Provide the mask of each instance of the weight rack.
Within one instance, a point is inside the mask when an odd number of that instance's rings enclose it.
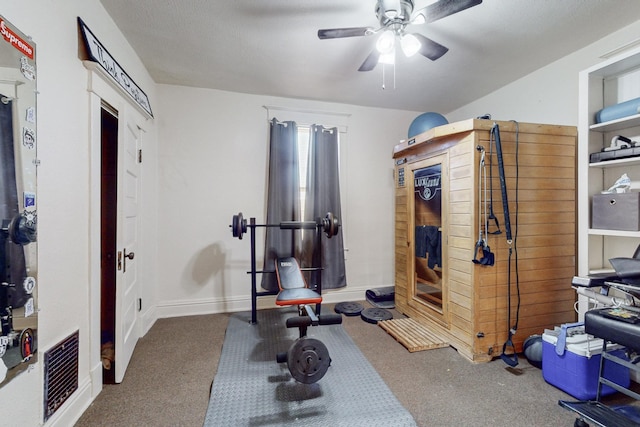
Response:
[[[318,248],[313,257],[313,263],[316,267],[301,268],[301,271],[318,271],[316,287],[312,289],[322,296],[322,257],[321,242],[322,232],[324,227],[322,218],[318,218],[315,222],[285,222],[278,224],[256,224],[256,219],[252,217],[249,221],[250,237],[251,255],[250,266],[251,270],[247,272],[251,277],[251,299],[252,303],[251,316],[251,324],[257,324],[257,298],[263,296],[273,296],[278,294],[280,290],[274,291],[257,291],[257,274],[274,274],[276,270],[256,270],[256,227],[274,227],[291,230],[316,228],[316,241],[315,248]],[[321,304],[316,304],[316,314],[320,315]],[[330,219],[334,220],[332,214]],[[337,228],[335,232],[337,235]]]

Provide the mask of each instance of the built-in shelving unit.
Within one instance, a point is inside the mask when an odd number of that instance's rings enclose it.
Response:
[[[632,179],[632,190],[640,191],[640,157],[636,157],[591,163],[589,155],[609,146],[611,139],[617,135],[622,135],[630,138],[640,136],[640,113],[630,116],[602,123],[596,123],[596,113],[603,108],[640,97],[640,49],[634,49],[581,72],[579,78],[578,171],[578,275],[584,275],[605,270],[611,270],[609,259],[615,257],[631,257],[640,242],[640,231],[623,231],[591,228],[593,195],[609,188],[625,172]],[[586,304],[581,304],[581,312],[586,308]]]

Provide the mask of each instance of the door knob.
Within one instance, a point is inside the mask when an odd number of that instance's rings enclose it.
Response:
[[[135,253],[134,252],[126,253],[126,247],[123,251],[125,260],[123,267],[123,273],[126,273],[126,259],[133,260],[135,255]]]

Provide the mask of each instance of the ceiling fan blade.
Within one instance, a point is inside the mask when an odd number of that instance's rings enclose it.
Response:
[[[368,31],[372,31],[373,29],[369,27],[354,27],[350,28],[326,29],[319,29],[318,34],[319,39],[328,39],[352,37],[366,36]]]
[[[377,49],[374,49],[368,56],[362,64],[358,70],[359,71],[369,71],[373,70],[378,63],[379,58],[380,54]]]
[[[421,43],[421,47],[419,53],[424,56],[433,61],[437,60],[445,54],[449,49],[446,47],[430,39],[423,35],[418,33],[412,34],[417,37]]]
[[[425,19],[424,23],[430,23],[472,7],[481,4],[483,0],[440,0],[418,11],[413,19],[415,20],[418,15],[423,15]]]

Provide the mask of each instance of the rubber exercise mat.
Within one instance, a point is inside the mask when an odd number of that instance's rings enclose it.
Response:
[[[308,328],[308,336],[321,340],[326,345],[332,360],[331,365],[325,376],[317,383],[305,385],[293,380],[286,365],[276,363],[276,353],[285,352],[298,336],[298,330],[285,328],[285,318],[298,314],[296,309],[287,308],[258,311],[258,324],[250,325],[251,313],[234,313],[229,320],[218,368],[212,387],[210,401],[204,423],[204,427],[235,426],[275,426],[280,425],[303,426],[416,426],[412,416],[400,403],[348,335],[340,325],[317,326]]]
[[[411,318],[402,318],[382,321],[377,324],[404,346],[411,352],[419,351],[438,348],[449,347],[448,343],[429,330],[424,326]]]

